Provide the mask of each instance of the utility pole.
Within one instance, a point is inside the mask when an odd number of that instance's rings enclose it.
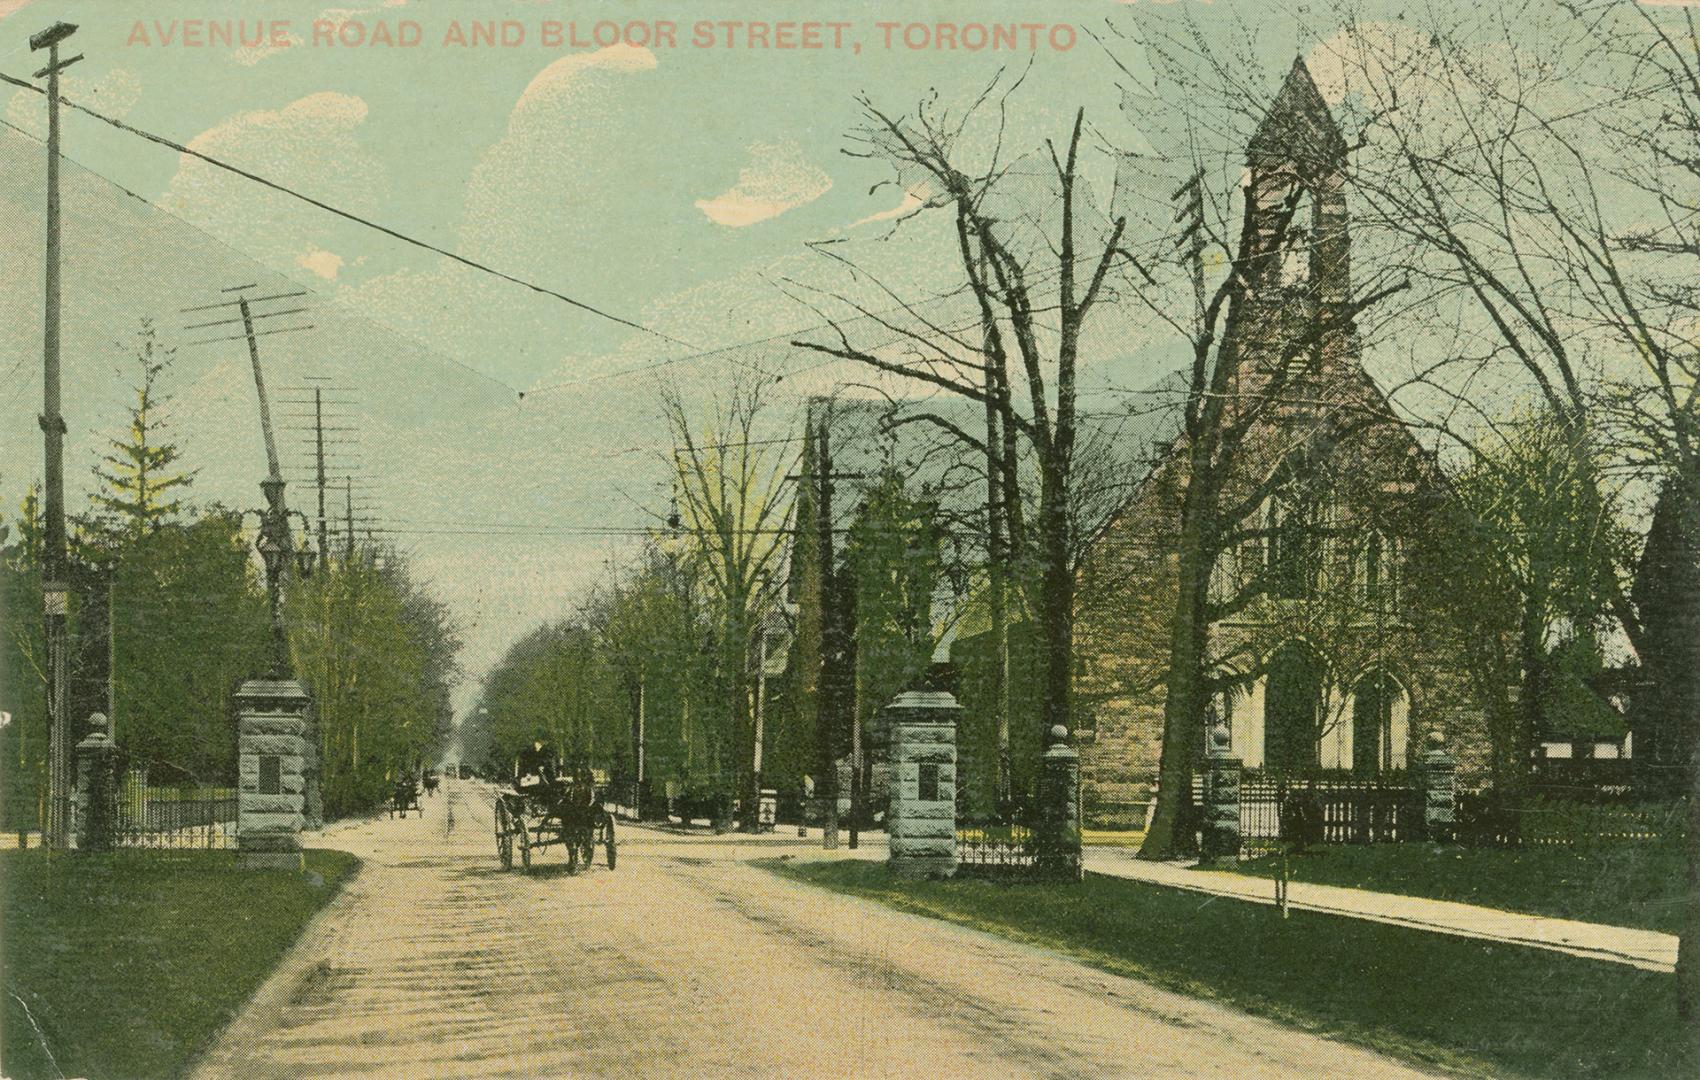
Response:
[[[321,560],[328,562],[329,555],[326,510],[326,481],[324,447],[323,405],[322,388],[314,387],[315,411],[316,475],[318,522],[318,539]]]
[[[246,341],[256,388],[260,420],[268,467],[267,477],[260,483],[267,505],[261,513],[261,526],[257,545],[265,565],[271,622],[273,659],[270,677],[275,680],[293,679],[282,608],[283,581],[295,552],[272,418],[257,342],[257,336],[313,329],[312,323],[256,330],[256,320],[297,314],[306,310],[305,306],[255,313],[253,305],[269,301],[305,297],[305,290],[254,297],[247,294],[255,285],[244,285],[221,290],[237,294],[237,299],[183,309],[184,313],[212,311],[235,307],[238,313],[235,318],[220,318],[187,326],[184,330],[199,330],[240,324],[242,333],[211,338],[191,343],[198,345],[235,340]]]
[[[352,476],[346,476],[345,484],[345,560],[351,564],[354,556],[355,548],[352,497]]]
[[[44,280],[44,367],[43,410],[38,419],[44,435],[45,541],[42,579],[46,645],[46,709],[50,735],[47,846],[59,850],[68,849],[71,808],[71,722],[66,710],[68,591],[63,479],[63,443],[67,428],[60,409],[60,315],[61,311],[59,162],[60,158],[59,74],[82,58],[81,54],[60,62],[59,47],[78,27],[61,21],[29,38],[31,51],[49,50],[49,63],[33,76],[47,79],[48,136],[45,275]]]

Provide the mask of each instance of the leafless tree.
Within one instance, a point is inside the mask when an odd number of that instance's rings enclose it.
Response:
[[[1085,111],[1078,112],[1063,150],[1047,140],[1042,155],[1017,161],[1044,169],[1040,184],[1004,157],[1002,134],[1009,89],[1001,75],[976,101],[957,113],[928,98],[907,114],[895,114],[861,98],[865,124],[852,133],[850,154],[889,163],[899,187],[926,192],[924,210],[951,216],[965,290],[977,316],[967,327],[949,325],[885,289],[895,314],[841,294],[834,297],[847,317],[820,310],[834,332],[828,340],[800,339],[793,344],[966,398],[986,408],[987,438],[952,424],[963,443],[985,454],[996,504],[992,537],[998,556],[1030,546],[1038,578],[1037,615],[1044,656],[1044,704],[1041,728],[1071,727],[1074,580],[1072,571],[1073,527],[1070,511],[1079,430],[1076,379],[1082,331],[1102,298],[1125,225],[1093,211],[1081,175]],[[1020,460],[1022,447],[1031,453],[1040,493],[1031,526],[1020,513]],[[965,131],[984,108],[997,132],[992,146],[979,162],[972,162]],[[848,318],[862,318],[897,338],[895,348],[851,339]],[[1000,595],[1008,579],[999,574]]]
[[[738,741],[740,789],[745,799],[746,825],[754,821],[759,795],[760,736],[756,729],[750,668],[756,636],[761,630],[763,605],[773,601],[785,552],[791,505],[783,480],[793,459],[770,439],[761,439],[765,382],[755,375],[739,375],[702,415],[695,415],[676,386],[663,387],[663,411],[675,446],[669,466],[673,474],[682,526],[691,543],[698,572],[711,593],[719,624],[719,670],[725,691],[729,734]]]

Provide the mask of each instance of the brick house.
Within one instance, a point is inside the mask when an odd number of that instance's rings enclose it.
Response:
[[[1470,692],[1449,634],[1434,632],[1445,618],[1407,571],[1443,563],[1447,498],[1431,458],[1397,419],[1361,362],[1356,331],[1349,326],[1318,336],[1319,319],[1352,297],[1344,141],[1303,62],[1296,62],[1248,147],[1248,195],[1255,226],[1283,246],[1254,281],[1220,351],[1238,365],[1227,423],[1248,423],[1222,494],[1238,525],[1212,571],[1209,645],[1218,689],[1190,752],[1203,756],[1207,730],[1219,718],[1228,721],[1232,750],[1250,768],[1285,773],[1397,774],[1411,763],[1430,728],[1442,731],[1467,778],[1482,776],[1489,765],[1488,725]],[[1150,798],[1161,754],[1166,668],[1176,584],[1175,536],[1187,463],[1178,437],[1158,447],[1156,462],[1121,510],[1094,537],[1079,567],[1075,634],[1084,809],[1090,820],[1138,823]],[[1289,206],[1296,207],[1284,234],[1278,231]]]

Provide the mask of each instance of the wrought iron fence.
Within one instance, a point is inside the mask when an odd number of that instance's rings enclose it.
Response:
[[[958,875],[996,879],[1018,879],[1038,874],[1038,854],[1033,831],[1021,824],[988,824],[963,824],[956,829]]]
[[[126,773],[119,787],[114,842],[120,847],[226,849],[235,848],[238,814],[238,799],[236,789],[201,787],[153,787],[148,784],[146,770],[134,769]]]
[[[1423,808],[1421,790],[1401,775],[1369,777],[1290,777],[1248,770],[1242,775],[1239,793],[1239,816],[1242,851],[1253,856],[1286,847],[1302,848],[1312,844],[1399,842],[1422,838]],[[1202,827],[1203,777],[1195,775],[1182,826],[1195,832]]]

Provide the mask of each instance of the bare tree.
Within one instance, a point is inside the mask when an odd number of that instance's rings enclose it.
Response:
[[[882,286],[897,312],[879,311],[846,295],[836,297],[854,318],[865,319],[897,338],[898,350],[851,339],[845,319],[823,311],[836,340],[796,340],[795,345],[971,399],[988,410],[988,437],[983,439],[956,425],[956,434],[986,455],[989,472],[998,475],[997,545],[1019,549],[1027,537],[1020,515],[1018,443],[1030,449],[1040,492],[1030,541],[1039,580],[1037,614],[1044,655],[1044,703],[1040,728],[1071,727],[1074,585],[1070,504],[1078,430],[1076,377],[1082,331],[1102,297],[1125,225],[1093,212],[1080,174],[1085,111],[1078,111],[1064,151],[1045,142],[1046,183],[1035,190],[1002,158],[1001,131],[1007,89],[997,103],[999,137],[984,161],[971,164],[964,132],[977,113],[1004,85],[1001,77],[958,115],[928,99],[907,115],[892,114],[861,98],[865,124],[853,133],[850,154],[890,163],[900,187],[927,190],[926,210],[951,214],[963,283],[979,318],[965,330],[937,320]],[[1044,282],[1054,278],[1056,297],[1050,300]]]
[[[677,387],[663,388],[663,409],[675,445],[671,462],[682,524],[694,548],[693,556],[713,598],[719,623],[720,675],[726,696],[728,734],[737,742],[739,788],[745,799],[746,828],[753,825],[759,801],[761,740],[756,727],[750,666],[757,634],[761,632],[763,606],[774,598],[789,531],[791,504],[782,482],[792,459],[775,447],[773,440],[760,439],[765,381],[740,375],[702,418],[693,417]]]

